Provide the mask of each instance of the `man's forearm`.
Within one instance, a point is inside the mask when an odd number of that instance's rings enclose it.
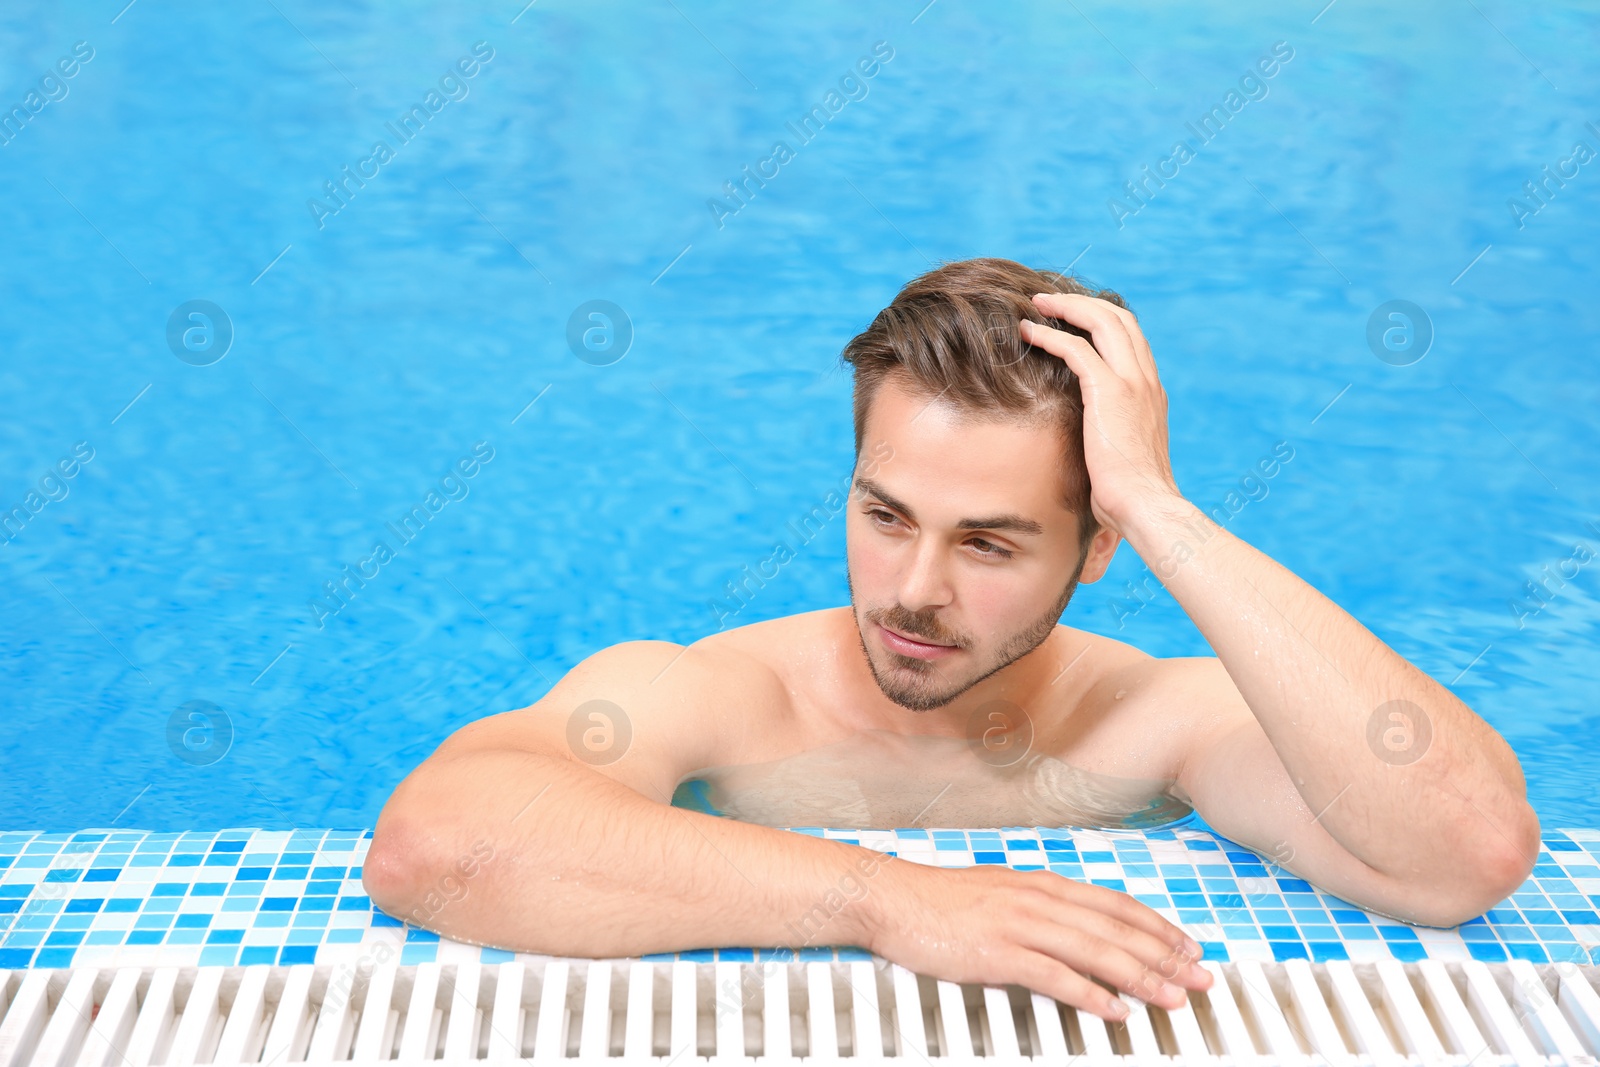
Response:
[[[1526,806],[1520,768],[1506,743],[1453,694],[1401,657],[1337,605],[1269,557],[1220,528],[1189,502],[1177,497],[1148,508],[1126,525],[1125,535],[1207,639],[1267,735],[1310,810],[1345,849],[1378,871],[1406,878],[1421,869],[1459,870],[1462,855],[1522,855],[1530,862],[1538,850],[1537,823]]]
[[[666,806],[571,760],[525,752],[476,751],[425,765],[402,784],[379,820],[363,877],[377,905],[389,913],[458,940],[544,954],[607,957],[722,946],[866,944],[874,879],[892,859],[863,848]]]

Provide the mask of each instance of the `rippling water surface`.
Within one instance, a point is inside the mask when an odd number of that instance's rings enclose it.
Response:
[[[717,627],[721,589],[846,476],[851,461],[849,381],[836,356],[904,281],[938,261],[992,254],[1079,273],[1122,292],[1141,316],[1171,397],[1172,442],[1180,485],[1201,506],[1238,504],[1228,527],[1292,568],[1474,706],[1516,746],[1545,825],[1598,825],[1600,564],[1573,562],[1578,544],[1600,548],[1595,352],[1600,284],[1600,160],[1574,163],[1577,142],[1600,152],[1595,15],[1501,2],[1209,6],[920,3],[781,7],[720,4],[361,5],[293,2],[206,8],[116,0],[79,5],[10,4],[0,16],[0,104],[29,114],[0,148],[0,509],[40,503],[0,549],[0,813],[5,828],[371,826],[394,783],[463,722],[530,703],[590,651],[629,638],[689,641]],[[1126,549],[1102,584],[1081,589],[1064,620],[1171,656],[1208,650],[1170,598],[1131,611],[1125,588],[1145,571]],[[847,602],[838,524],[811,541],[728,625]],[[573,310],[593,299],[618,304],[632,325],[626,357],[604,366],[576,359],[566,337]],[[1421,360],[1368,346],[1368,320],[1392,299],[1417,305],[1432,336]],[[222,309],[233,335],[220,361],[195,324],[179,307],[200,299]],[[370,577],[337,612],[315,602],[347,566]],[[790,128],[837,89],[837,111],[805,142]],[[1294,454],[1268,481],[1241,482],[1281,442]]]

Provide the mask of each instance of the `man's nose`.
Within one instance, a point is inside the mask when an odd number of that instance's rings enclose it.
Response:
[[[930,539],[919,538],[912,550],[910,562],[899,583],[898,598],[901,606],[911,612],[948,605],[953,597],[947,569],[947,560],[942,547]]]

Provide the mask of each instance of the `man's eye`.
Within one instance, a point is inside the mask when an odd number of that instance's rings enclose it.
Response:
[[[1006,549],[980,538],[974,538],[969,543],[976,545],[984,546],[993,551],[982,551],[981,554],[993,556],[997,558],[1010,558],[1014,553],[1010,550]]]
[[[867,513],[870,517],[881,524],[886,524],[885,519],[889,523],[896,521],[895,516],[887,512],[880,509],[870,509]]]

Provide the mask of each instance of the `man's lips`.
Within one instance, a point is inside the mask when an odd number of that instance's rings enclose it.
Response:
[[[938,658],[956,651],[956,646],[940,644],[902,634],[878,623],[885,645],[892,651],[904,655],[922,659]]]

